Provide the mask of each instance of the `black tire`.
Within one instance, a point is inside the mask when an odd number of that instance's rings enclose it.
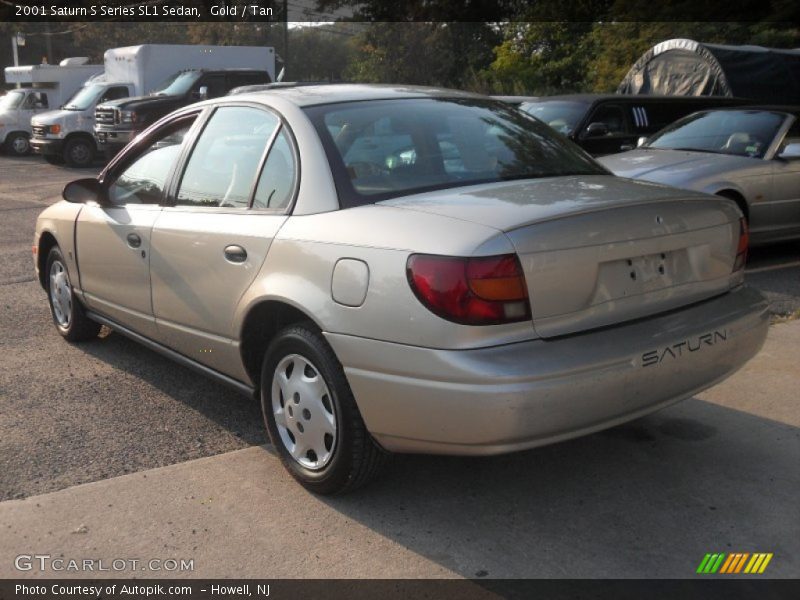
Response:
[[[82,137],[76,137],[67,141],[63,150],[63,159],[66,164],[71,167],[85,168],[93,165],[96,152],[95,144],[90,140]]]
[[[22,156],[27,155],[30,151],[30,146],[29,135],[23,132],[13,132],[6,137],[5,144],[5,149],[7,153],[13,156]]]
[[[44,154],[43,156],[46,161],[47,162],[52,165],[64,165],[64,160],[62,156],[55,154]]]
[[[355,490],[376,477],[390,456],[378,446],[366,429],[341,365],[327,342],[313,325],[309,323],[290,326],[279,332],[267,349],[261,372],[261,406],[269,438],[279,455],[284,466],[297,481],[311,492],[323,495],[341,494]],[[335,416],[335,436],[327,462],[319,468],[308,468],[293,456],[279,432],[273,405],[273,379],[278,368],[294,355],[310,363],[312,378],[314,368],[327,387],[328,412]],[[297,427],[302,431],[302,420],[308,414],[306,400],[295,395],[293,399],[283,398],[282,392],[278,397],[281,405],[286,402],[285,412],[290,413],[289,403],[294,402],[297,423],[288,423],[283,429],[285,436],[288,429],[300,437]]]
[[[45,279],[49,305],[54,323],[60,335],[70,342],[79,342],[96,338],[100,331],[101,325],[87,317],[81,304],[70,284],[68,275],[66,271],[66,262],[58,246],[54,246],[49,252],[46,263]],[[57,262],[66,275],[66,280],[60,279],[55,294],[63,299],[68,294],[68,306],[56,308],[56,302],[52,288],[53,282],[50,277]]]

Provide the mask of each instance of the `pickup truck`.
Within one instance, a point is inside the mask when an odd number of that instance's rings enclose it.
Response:
[[[229,69],[219,70],[190,69],[177,72],[163,83],[161,87],[149,95],[122,99],[101,104],[96,107],[94,129],[99,148],[111,159],[131,140],[140,132],[170,112],[201,100],[223,96],[232,89],[240,86],[270,83],[271,79],[268,71],[252,69]]]

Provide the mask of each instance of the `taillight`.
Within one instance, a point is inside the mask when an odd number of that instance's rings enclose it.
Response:
[[[737,249],[737,252],[733,268],[733,272],[736,272],[744,268],[747,260],[747,253],[749,242],[749,233],[746,219],[741,218],[739,222],[740,227],[739,238]]]
[[[407,262],[407,276],[411,287],[420,302],[440,317],[458,323],[470,325],[486,325],[516,322],[530,319],[530,309],[525,280],[517,254],[471,258],[416,254],[410,256]]]

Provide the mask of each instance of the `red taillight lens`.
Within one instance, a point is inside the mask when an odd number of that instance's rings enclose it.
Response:
[[[749,242],[749,233],[747,223],[745,219],[741,218],[739,222],[740,228],[739,238],[736,257],[733,269],[733,272],[739,271],[745,267]]]
[[[417,254],[409,257],[407,264],[407,276],[412,289],[419,300],[430,310],[442,318],[462,324],[475,325],[486,325],[516,322],[530,319],[530,308],[527,298],[527,288],[517,254],[510,254],[490,257],[468,258]]]

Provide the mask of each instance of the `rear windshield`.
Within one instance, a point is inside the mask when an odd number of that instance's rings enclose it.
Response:
[[[546,101],[544,102],[527,102],[520,105],[520,108],[564,135],[570,135],[575,129],[585,114],[589,105],[584,103],[567,101]]]
[[[497,101],[425,98],[354,102],[310,107],[306,109],[324,144],[336,181],[340,202],[344,206],[354,206],[419,192],[489,182],[579,174],[608,174],[605,170],[570,142],[526,114]]]
[[[778,130],[786,118],[784,114],[774,112],[751,110],[720,110],[696,113],[678,121],[659,132],[648,143],[646,147],[730,154],[755,158],[761,158],[771,144]]]

